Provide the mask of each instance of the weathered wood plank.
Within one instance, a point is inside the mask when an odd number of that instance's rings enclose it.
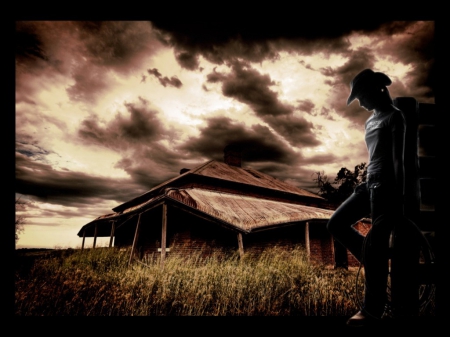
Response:
[[[110,249],[112,247],[112,243],[114,238],[115,226],[115,221],[112,221],[111,225],[111,229],[110,240],[109,245]]]
[[[237,235],[238,241],[239,253],[241,258],[243,258],[244,254],[244,249],[242,233],[238,233]]]
[[[310,260],[310,253],[311,255],[310,246],[309,228],[309,222],[306,222],[305,227],[305,243],[306,249],[308,260]]]
[[[161,267],[165,266],[164,265],[165,260],[166,256],[166,251],[167,231],[167,204],[163,202],[162,207],[162,225],[161,244]]]
[[[135,251],[139,235],[140,226],[141,214],[139,214],[138,221],[137,221],[135,233],[133,242],[130,254],[130,256],[129,260],[128,265],[130,265]]]
[[[83,232],[83,236],[81,250],[85,249],[84,248],[85,242],[86,233],[86,230],[84,228]]]
[[[94,235],[93,248],[95,248],[96,244],[97,237],[98,225],[97,223],[95,224]]]

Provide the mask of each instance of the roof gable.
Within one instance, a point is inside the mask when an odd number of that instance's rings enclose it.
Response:
[[[195,168],[166,181],[154,187],[145,193],[112,209],[116,212],[119,212],[138,204],[142,203],[160,193],[164,189],[168,187],[180,187],[184,184],[194,181],[198,177],[206,177],[219,182],[232,182],[235,187],[237,184],[241,186],[241,190],[245,190],[245,187],[256,187],[267,190],[268,192],[273,191],[281,192],[293,195],[310,198],[317,200],[323,201],[323,198],[315,194],[284,182],[271,176],[250,168],[243,168],[226,164],[215,160],[211,160]]]
[[[234,166],[221,162],[213,160],[195,169],[191,173],[235,182],[250,185],[286,192],[297,194],[299,195],[322,199],[322,198],[315,194],[287,183],[262,172],[249,168],[243,168]]]

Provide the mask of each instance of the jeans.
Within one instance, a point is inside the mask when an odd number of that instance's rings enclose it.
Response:
[[[339,206],[328,222],[327,227],[328,231],[364,265],[365,273],[365,289],[363,309],[370,314],[379,317],[383,314],[387,298],[387,284],[389,268],[389,244],[390,236],[396,222],[401,219],[401,203],[394,190],[394,182],[375,175],[369,175],[368,181],[357,186],[351,196]],[[372,228],[366,237],[352,227],[360,219],[370,215],[372,219]]]

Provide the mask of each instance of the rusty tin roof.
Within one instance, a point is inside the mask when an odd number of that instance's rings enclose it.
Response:
[[[78,236],[83,236],[83,229],[91,226],[95,223],[121,219],[128,220],[130,216],[136,215],[159,205],[165,201],[176,205],[183,209],[195,211],[198,214],[203,214],[213,220],[234,228],[239,231],[248,233],[255,231],[290,223],[311,221],[314,220],[328,220],[334,211],[321,208],[258,198],[248,196],[196,188],[188,188],[184,189],[172,188],[167,188],[163,193],[148,200],[138,205],[132,206],[123,211],[109,214],[101,216],[86,225],[79,231]]]
[[[240,190],[244,191],[247,187],[257,187],[269,191],[280,192],[297,197],[301,197],[321,202],[325,200],[318,195],[287,183],[271,176],[250,168],[243,168],[230,165],[215,160],[211,160],[195,168],[166,181],[158,185],[141,195],[135,198],[113,208],[114,211],[118,212],[149,199],[160,193],[161,190],[167,187],[174,186],[183,179],[186,181],[193,180],[197,177],[204,177],[211,178],[218,182],[238,184],[240,188],[235,188],[237,192]]]

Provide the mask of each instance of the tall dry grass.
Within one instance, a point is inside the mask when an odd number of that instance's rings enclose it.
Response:
[[[258,255],[247,254],[242,260],[237,254],[228,255],[214,254],[206,257],[200,252],[187,257],[169,255],[162,269],[158,258],[150,258],[128,265],[129,251],[120,251],[116,249],[101,248],[85,250],[55,251],[36,258],[25,268],[20,261],[16,264],[15,314],[23,316],[76,316],[228,316],[350,316],[358,309],[356,297],[362,297],[363,279],[359,278],[359,294],[355,292],[356,272],[328,269],[323,266],[309,263],[304,250],[300,247],[288,251],[274,247]]]

